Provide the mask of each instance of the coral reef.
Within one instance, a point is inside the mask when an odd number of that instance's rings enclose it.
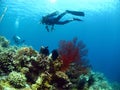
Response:
[[[0,90],[100,90],[104,89],[105,90],[111,90],[111,88],[109,84],[105,78],[104,80],[103,75],[92,72],[87,58],[87,53],[88,51],[82,41],[77,42],[77,38],[75,38],[71,41],[61,41],[59,45],[60,45],[58,49],[53,50],[49,55],[49,52],[48,47],[44,48],[41,49],[43,50],[39,52],[35,50],[31,47],[27,46],[15,47],[17,46],[10,46],[8,42],[9,42],[5,37],[1,36],[0,37]]]
[[[77,63],[72,63],[71,62],[70,67],[66,72],[66,74],[67,74],[69,78],[72,83],[72,87],[75,88],[73,87],[78,88],[79,88],[79,84],[78,86],[79,80],[79,76],[85,75],[89,73],[90,71],[90,66],[89,65],[85,67],[81,67],[81,64]],[[85,83],[86,83],[86,82],[85,81]],[[76,83],[77,83],[77,84],[76,85]],[[81,88],[81,90],[82,90],[82,89]]]
[[[112,89],[113,90],[120,90],[120,82],[113,82],[111,83]]]
[[[58,50],[62,61],[63,61],[62,70],[63,71],[65,71],[73,85],[71,86],[76,88],[80,87],[75,83],[79,83],[78,79],[80,75],[85,74],[87,74],[90,70],[90,66],[87,58],[87,54],[88,50],[86,48],[85,44],[81,41],[77,42],[77,38],[75,38],[71,41],[67,41],[63,40],[65,41],[60,41]]]
[[[112,86],[110,84],[102,73],[92,72],[91,72],[89,76],[91,76],[91,79],[89,78],[87,86],[88,85],[89,86],[89,90],[113,90]],[[89,84],[89,83],[91,80],[95,82],[91,83],[93,84]],[[93,80],[93,79],[94,79],[95,80]]]

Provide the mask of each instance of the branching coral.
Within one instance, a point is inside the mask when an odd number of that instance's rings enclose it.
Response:
[[[68,69],[68,68],[70,64],[71,63],[76,61],[80,61],[78,62],[82,64],[81,60],[82,62],[81,58],[82,60],[82,56],[84,56],[85,52],[85,50],[82,50],[86,47],[83,47],[83,43],[80,42],[82,41],[77,42],[77,38],[75,38],[71,41],[66,41],[64,40],[60,41],[58,51],[60,55],[63,62],[62,70],[64,70]],[[87,53],[87,50],[86,51]]]

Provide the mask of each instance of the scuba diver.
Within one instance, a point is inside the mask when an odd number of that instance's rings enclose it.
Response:
[[[13,39],[14,43],[18,45],[21,44],[22,44],[26,41],[24,40],[22,40],[19,36],[15,35],[14,34]]]
[[[61,21],[60,20],[64,15],[69,14],[75,15],[78,16],[84,16],[84,12],[74,11],[66,10],[66,11],[62,13],[59,15],[58,16],[58,11],[56,11],[52,13],[42,17],[41,23],[46,25],[46,27],[45,27],[48,32],[49,32],[49,26],[51,26],[51,32],[54,28],[55,23],[57,25],[63,25],[69,23],[73,21],[83,21],[81,19],[77,18],[73,18],[69,20]]]

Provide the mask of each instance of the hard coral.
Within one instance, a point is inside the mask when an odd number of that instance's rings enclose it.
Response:
[[[8,50],[0,52],[0,75],[4,74],[8,74],[10,72],[14,69],[13,62],[14,51],[13,53],[12,51],[8,49]]]
[[[18,72],[12,71],[8,76],[8,80],[10,83],[12,85],[17,88],[20,88],[25,87],[26,83],[26,78],[24,74]]]
[[[62,70],[64,70],[65,72],[66,68],[67,70],[70,64],[71,63],[76,61],[81,60],[81,55],[80,51],[81,49],[80,44],[81,46],[80,42],[77,42],[77,38],[75,38],[71,41],[66,41],[64,40],[60,41],[58,51],[60,55],[63,62]]]
[[[31,62],[35,60],[36,60],[36,59],[38,52],[34,50],[30,47],[23,47],[21,48],[16,51],[16,55],[14,57],[14,65],[15,65],[17,70],[19,71],[24,67],[29,67],[27,68],[31,67]]]

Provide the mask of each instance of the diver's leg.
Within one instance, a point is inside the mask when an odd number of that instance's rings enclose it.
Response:
[[[61,25],[62,25],[72,22],[74,20],[64,20],[66,21],[61,21],[56,23],[56,24]]]
[[[85,16],[84,12],[76,11],[65,10],[67,11],[65,12],[72,14],[72,15],[81,16]]]
[[[69,23],[73,21],[84,21],[78,18],[73,18],[72,20],[68,20],[56,22],[58,23],[55,24],[62,25]]]
[[[68,12],[63,12],[63,13],[59,15],[56,19],[56,21],[58,21]]]
[[[51,17],[55,16],[60,12],[56,11],[52,13],[47,15],[46,17]]]

